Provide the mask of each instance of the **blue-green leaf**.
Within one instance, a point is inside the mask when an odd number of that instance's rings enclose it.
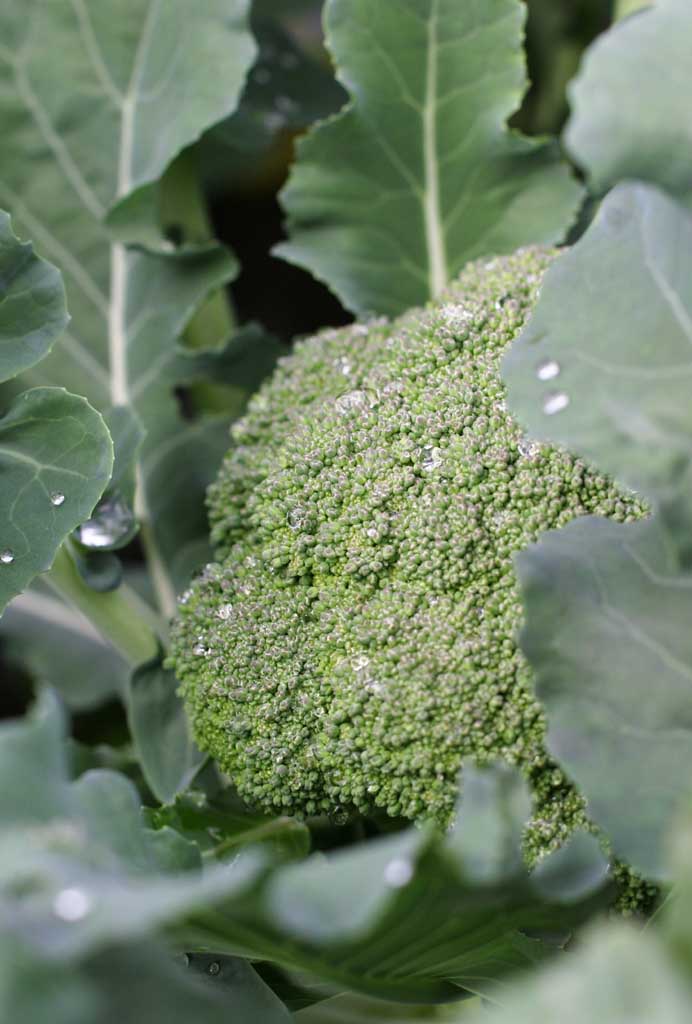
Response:
[[[581,193],[554,145],[508,132],[505,121],[518,107],[527,82],[521,45],[525,8],[516,0],[485,0],[484,4],[442,0],[327,0],[325,10],[327,41],[336,62],[338,76],[351,95],[351,103],[337,116],[317,126],[299,143],[297,160],[281,199],[288,215],[289,240],[274,251],[308,270],[331,287],[349,308],[358,312],[395,314],[438,295],[469,259],[512,251],[523,244],[561,240],[575,215]]]

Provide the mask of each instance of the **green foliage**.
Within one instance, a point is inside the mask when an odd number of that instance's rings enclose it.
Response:
[[[692,201],[687,153],[691,141],[687,103],[689,67],[689,41],[692,30],[692,9],[686,0],[658,0],[650,9],[625,19],[593,46],[570,90],[573,113],[565,138],[566,144],[575,159],[587,172],[594,191],[601,195],[622,179],[634,179],[660,186],[689,206]],[[640,1],[623,4],[623,15],[645,5]]]
[[[0,9],[0,350],[0,714],[28,712],[0,728],[0,1019],[34,1024],[395,1021],[686,1021],[692,990],[690,789],[692,490],[689,402],[692,256],[687,96],[690,12],[683,0],[553,3],[542,0],[326,0],[320,34],[321,0],[164,0],[29,0]],[[398,315],[315,332],[344,318],[332,295],[297,267],[307,268],[358,313]],[[566,115],[565,87],[589,38],[602,29],[569,92],[573,110],[563,141],[534,135],[558,129]],[[306,335],[275,367],[279,346],[252,318]],[[288,238],[277,248],[295,267],[271,261],[281,183]],[[543,247],[569,231],[574,247],[563,256]],[[577,218],[583,190],[565,157],[572,159],[590,194]],[[521,47],[526,13],[531,92]]]
[[[61,388],[35,388],[18,395],[0,418],[0,474],[2,478],[2,532],[0,538],[0,611],[41,572],[49,569],[61,544],[74,528],[88,518],[108,482],[113,462],[113,446],[103,419],[84,399]],[[57,269],[36,256],[30,243],[21,243],[12,232],[8,215],[0,211],[0,383],[9,380],[44,358],[68,321],[62,282]]]
[[[468,770],[467,812],[462,805],[460,826],[444,841],[415,829],[324,858],[320,853],[294,866],[270,860],[267,847],[245,850],[241,856],[200,869],[199,847],[165,824],[154,831],[143,824],[133,784],[113,771],[91,770],[72,783],[67,777],[60,717],[53,699],[45,695],[28,721],[0,729],[0,767],[7,782],[0,808],[6,828],[0,848],[3,879],[1,943],[14,945],[18,957],[5,967],[8,982],[0,1004],[8,1019],[15,1013],[16,998],[29,999],[20,982],[30,956],[45,964],[54,984],[72,977],[80,999],[99,955],[123,959],[123,984],[127,986],[133,965],[127,955],[128,944],[164,927],[185,946],[244,953],[303,970],[318,971],[323,978],[380,995],[419,1003],[460,997],[459,987],[492,991],[492,980],[549,954],[551,945],[522,937],[519,928],[550,933],[558,923],[577,923],[608,899],[607,865],[594,840],[574,841],[573,864],[583,878],[579,891],[543,893],[540,880],[527,877],[518,848],[527,799],[521,780],[507,769],[492,768],[487,776]],[[211,970],[206,971],[232,996],[236,983],[258,1009],[272,999],[244,968]],[[490,824],[483,798],[494,789],[502,795],[503,816]],[[436,937],[433,943],[419,944],[424,918]],[[163,967],[151,941],[153,986]],[[43,992],[33,994],[37,1015]],[[496,866],[491,876],[484,866],[488,859]],[[136,969],[148,971],[147,959]]]
[[[277,254],[309,270],[335,290],[347,307],[359,313],[395,314],[440,295],[469,259],[512,251],[525,243],[560,241],[576,214],[580,193],[554,146],[508,132],[504,123],[517,108],[527,84],[520,44],[524,11],[518,0],[490,0],[483,4],[461,4],[454,0],[410,0],[394,5],[388,0],[326,0],[326,38],[352,102],[339,116],[317,126],[298,146],[298,158],[282,198],[288,217],[289,240],[276,248]]]

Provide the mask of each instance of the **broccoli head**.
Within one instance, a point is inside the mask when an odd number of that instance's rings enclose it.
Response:
[[[529,441],[507,411],[498,363],[526,320],[554,252],[528,248],[508,257],[469,265],[441,301],[392,321],[379,320],[326,331],[300,342],[251,402],[246,416],[233,427],[231,449],[208,496],[217,557],[182,599],[171,655],[200,746],[214,756],[250,804],[285,813],[345,815],[382,809],[389,815],[446,824],[453,813],[462,758],[501,759],[524,770],[534,793],[535,811],[527,833],[528,860],[559,844],[573,827],[585,822],[583,802],[544,750],[545,718],[532,690],[531,672],[515,640],[522,616],[512,556],[547,530],[590,512],[625,521],[642,515],[641,506],[602,475],[561,449]]]

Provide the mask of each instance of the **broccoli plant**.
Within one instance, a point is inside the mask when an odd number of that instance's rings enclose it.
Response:
[[[653,1024],[687,1020],[692,989],[689,895],[692,646],[690,640],[692,242],[687,97],[692,18],[687,0],[549,5],[539,0],[211,0],[195,9],[179,0],[28,0],[0,12],[0,119],[5,147],[0,178],[0,645],[4,684],[0,727],[0,1016],[34,1024],[329,1022],[631,1019],[631,1006]]]

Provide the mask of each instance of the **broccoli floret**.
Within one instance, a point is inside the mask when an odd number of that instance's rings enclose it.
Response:
[[[172,655],[199,745],[216,758],[251,804],[285,813],[339,815],[384,809],[389,815],[448,824],[456,801],[460,764],[469,755],[481,763],[498,757],[524,770],[534,792],[535,810],[525,838],[528,862],[557,845],[585,818],[584,803],[544,750],[545,719],[532,690],[530,670],[515,641],[522,616],[512,556],[547,530],[590,512],[626,521],[643,515],[642,505],[584,462],[555,447],[529,441],[507,412],[499,360],[526,320],[554,251],[528,248],[508,257],[469,265],[440,302],[390,321],[386,319],[325,332],[299,343],[251,402],[247,415],[233,427],[233,445],[210,492],[211,521],[219,562],[208,567],[182,601]]]

